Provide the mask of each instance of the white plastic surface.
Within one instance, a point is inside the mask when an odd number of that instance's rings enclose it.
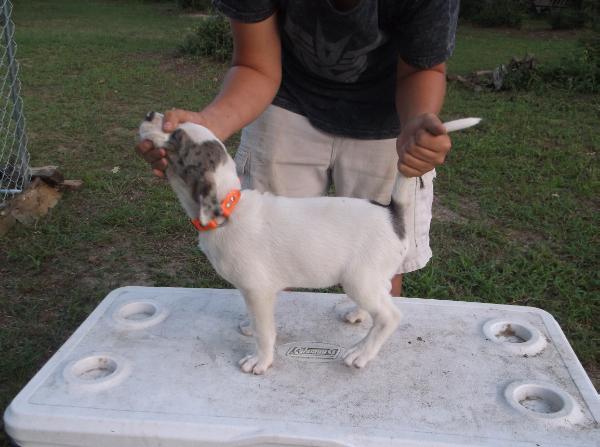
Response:
[[[293,292],[281,294],[277,309],[278,333],[276,362],[264,377],[240,373],[236,362],[253,349],[253,340],[238,333],[238,322],[246,315],[242,297],[234,290],[127,287],[113,291],[11,403],[5,414],[5,427],[10,436],[22,447],[77,446],[85,447],[318,446],[334,447],[407,446],[600,446],[600,400],[556,322],[545,311],[525,307],[403,298],[395,301],[405,316],[399,329],[386,344],[377,358],[363,370],[347,368],[340,359],[343,351],[363,336],[368,324],[351,325],[341,322],[337,316],[349,302],[343,295]],[[532,355],[506,346],[524,344],[535,338]]]

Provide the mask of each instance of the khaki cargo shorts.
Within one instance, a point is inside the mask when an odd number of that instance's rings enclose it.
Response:
[[[385,204],[390,202],[392,188],[397,174],[396,139],[374,140],[362,140],[340,137],[325,133],[313,127],[305,117],[276,106],[271,105],[260,117],[243,130],[240,145],[235,157],[238,173],[242,181],[242,187],[289,197],[309,197],[327,195],[333,185],[334,195],[362,198]],[[429,244],[429,234],[435,170],[423,175],[423,187],[418,178],[405,178],[402,184],[403,194],[410,201],[405,210],[406,233],[410,242],[409,253],[397,273],[407,273],[424,267],[432,256]],[[368,231],[368,228],[360,228],[356,231]]]

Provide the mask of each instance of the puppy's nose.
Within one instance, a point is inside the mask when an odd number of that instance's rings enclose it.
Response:
[[[152,121],[155,115],[155,112],[153,111],[149,112],[148,112],[145,118],[145,121]]]

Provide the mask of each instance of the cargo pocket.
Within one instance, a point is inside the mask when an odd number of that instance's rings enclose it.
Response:
[[[243,189],[249,189],[251,184],[250,173],[250,150],[244,145],[240,144],[236,153],[234,159],[236,166],[236,170],[237,174],[240,179]]]

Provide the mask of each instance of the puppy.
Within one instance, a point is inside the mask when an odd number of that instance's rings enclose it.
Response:
[[[367,335],[344,354],[344,363],[361,369],[375,357],[384,343],[398,327],[401,316],[390,295],[391,282],[409,247],[405,236],[402,209],[401,177],[397,178],[390,206],[383,206],[360,199],[339,197],[287,198],[251,190],[242,190],[235,164],[223,145],[208,129],[194,123],[184,123],[169,135],[162,131],[163,114],[150,112],[140,126],[139,137],[152,141],[156,147],[165,147],[169,164],[166,175],[182,206],[199,230],[199,246],[219,274],[242,293],[252,320],[257,351],[239,360],[241,371],[262,375],[272,364],[276,334],[274,311],[277,292],[289,287],[320,288],[341,284],[346,293],[359,307],[345,318],[352,322],[362,319],[365,311],[372,317],[372,325]]]

